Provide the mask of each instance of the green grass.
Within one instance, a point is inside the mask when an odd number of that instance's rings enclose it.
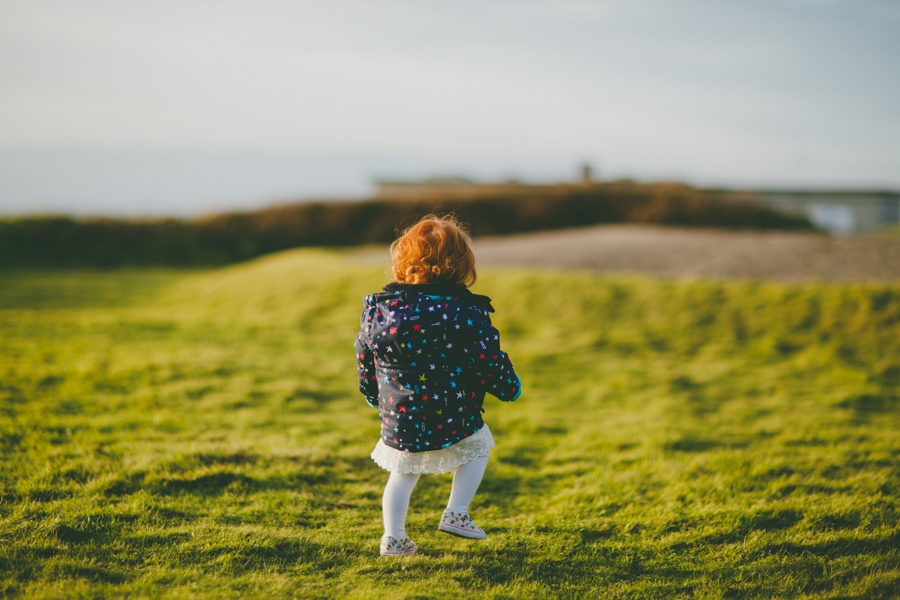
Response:
[[[258,597],[441,598],[725,597],[730,598],[892,598],[900,584],[900,286],[673,281],[533,271],[485,271],[474,290],[495,298],[496,322],[523,381],[523,398],[511,405],[489,400],[485,416],[498,442],[472,513],[490,535],[484,543],[459,540],[435,531],[451,483],[448,476],[424,476],[413,496],[407,528],[421,552],[406,559],[379,558],[380,496],[387,475],[367,458],[379,435],[377,416],[357,392],[352,345],[363,297],[385,281],[381,269],[355,266],[339,252],[292,251],[216,271],[6,272],[0,280],[0,596],[31,598],[235,598]]]

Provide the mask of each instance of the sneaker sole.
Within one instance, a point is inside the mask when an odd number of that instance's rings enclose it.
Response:
[[[380,555],[383,556],[404,556],[411,555],[417,552],[418,548],[416,547],[408,551],[404,552],[389,553],[381,552]]]
[[[468,530],[444,523],[439,524],[439,530],[448,534],[468,539],[475,539],[479,540],[487,538],[487,533],[481,533],[473,532]]]

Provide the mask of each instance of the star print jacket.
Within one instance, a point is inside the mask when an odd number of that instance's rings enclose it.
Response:
[[[489,297],[472,294],[465,286],[446,284],[403,284],[391,283],[382,292],[367,296],[361,318],[361,330],[355,342],[360,390],[370,406],[379,408],[382,440],[388,446],[402,451],[419,452],[436,450],[450,446],[478,431],[484,425],[481,415],[485,394],[489,393],[504,401],[513,401],[521,394],[521,385],[508,356],[501,350],[498,331],[492,326],[489,313],[493,311]]]

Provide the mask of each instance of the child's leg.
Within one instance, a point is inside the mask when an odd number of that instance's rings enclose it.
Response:
[[[400,540],[407,537],[405,530],[405,522],[411,494],[420,476],[419,474],[408,474],[392,472],[386,485],[383,497],[383,515],[385,534]]]
[[[458,468],[454,474],[450,497],[447,508],[454,512],[464,514],[468,513],[468,508],[482,480],[490,456],[482,456],[468,462]]]

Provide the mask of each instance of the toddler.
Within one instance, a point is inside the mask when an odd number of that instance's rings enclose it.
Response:
[[[469,237],[453,218],[428,215],[409,228],[391,246],[392,281],[380,292],[366,297],[356,349],[360,390],[371,407],[380,409],[381,437],[371,455],[376,464],[391,472],[383,496],[384,533],[379,553],[389,556],[414,554],[418,546],[406,535],[405,522],[411,493],[422,473],[453,473],[452,490],[438,530],[469,539],[485,539],[486,533],[474,523],[467,511],[481,482],[494,441],[481,415],[486,392],[506,402],[518,399],[522,386],[507,355],[501,350],[498,331],[493,327],[488,313],[493,312],[489,297],[472,294],[468,288],[477,278]]]

